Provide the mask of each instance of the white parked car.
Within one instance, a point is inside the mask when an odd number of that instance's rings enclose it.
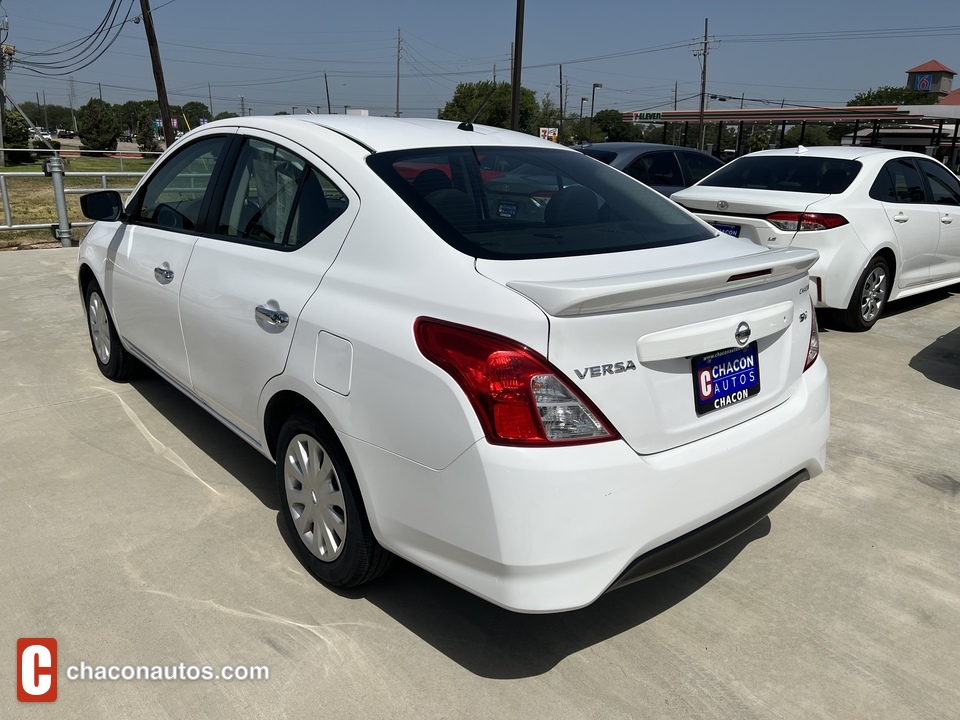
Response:
[[[763,517],[800,483],[822,472],[829,424],[828,375],[819,353],[807,271],[818,256],[812,249],[766,249],[717,231],[627,176],[572,150],[507,130],[430,120],[317,115],[233,119],[207,124],[177,143],[153,166],[122,208],[118,193],[106,190],[83,197],[85,213],[97,221],[80,245],[79,278],[96,361],[107,378],[122,379],[141,360],[276,463],[283,521],[297,540],[298,559],[318,578],[333,585],[356,585],[378,576],[395,553],[503,607],[533,613],[586,606],[606,591],[671,567],[725,542]]]
[[[839,309],[838,317],[847,328],[856,331],[868,330],[879,319],[886,302],[960,282],[960,181],[945,166],[930,157],[916,153],[864,147],[818,147],[756,152],[735,160],[692,187],[674,194],[672,199],[723,231],[765,246],[773,244],[815,248],[821,257],[810,271],[817,307]]]

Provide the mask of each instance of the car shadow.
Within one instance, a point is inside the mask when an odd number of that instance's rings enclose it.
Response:
[[[881,320],[885,317],[892,317],[940,302],[960,293],[960,284],[922,293],[910,297],[889,302],[885,307],[881,316]],[[827,308],[817,308],[816,313],[819,331],[824,332],[838,331],[843,332],[849,332],[839,320],[840,311]]]
[[[278,512],[280,506],[277,493],[274,465],[265,457],[175,388],[150,370],[142,366],[130,383],[148,402],[193,443],[227,472],[238,480],[267,508]]]
[[[637,627],[675,606],[705,586],[735,559],[748,544],[769,534],[772,522],[766,516],[750,529],[713,551],[671,570],[604,595],[587,608],[563,613],[531,615],[512,612],[489,603],[410,563],[398,559],[386,574],[370,584],[354,589],[343,589],[324,586],[318,580],[318,589],[325,589],[351,599],[364,599],[380,609],[445,656],[473,674],[487,679],[516,679],[538,676],[549,671],[569,656]],[[289,546],[298,539],[290,535],[278,516],[278,529]]]
[[[924,348],[910,360],[909,367],[921,373],[928,379],[951,388],[960,389],[960,327],[944,335],[930,345]]]
[[[952,296],[960,293],[960,284],[922,293],[890,302],[883,311],[883,316],[894,316],[940,302]]]

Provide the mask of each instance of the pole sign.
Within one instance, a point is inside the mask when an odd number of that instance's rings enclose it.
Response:
[[[548,140],[552,142],[558,142],[558,128],[552,127],[540,127],[540,135],[541,139]]]
[[[623,122],[629,123],[662,122],[662,112],[625,112],[623,115]]]

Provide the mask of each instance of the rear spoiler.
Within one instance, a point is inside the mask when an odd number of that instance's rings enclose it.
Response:
[[[773,249],[764,249],[751,255],[669,269],[556,282],[508,281],[507,286],[530,299],[550,315],[558,317],[596,314],[632,309],[708,296],[769,284],[778,283],[807,272],[820,256],[815,249],[784,247]]]

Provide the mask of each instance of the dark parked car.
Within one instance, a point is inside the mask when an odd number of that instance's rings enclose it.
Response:
[[[668,197],[674,192],[698,182],[723,165],[722,161],[704,152],[690,148],[652,143],[620,142],[607,142],[573,147],[579,151],[624,172]]]

